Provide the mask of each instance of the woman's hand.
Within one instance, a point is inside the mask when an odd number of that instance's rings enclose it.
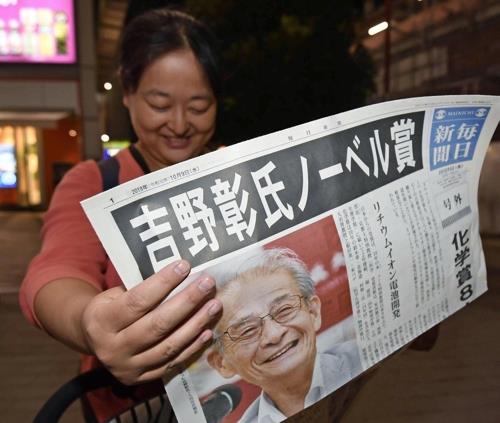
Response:
[[[175,373],[177,367],[200,349],[212,336],[212,332],[208,327],[221,309],[221,302],[214,298],[215,290],[213,278],[202,276],[162,303],[169,293],[183,281],[189,273],[190,267],[188,262],[181,260],[166,267],[129,291],[121,286],[102,292],[87,282],[74,278],[63,278],[54,280],[39,290],[34,302],[36,316],[40,324],[49,334],[77,351],[96,355],[109,370],[122,382],[128,384],[140,383]]]
[[[171,264],[132,289],[128,291],[121,287],[112,288],[95,296],[83,310],[81,322],[83,335],[88,347],[111,372],[117,379],[126,384],[135,384],[162,377],[176,372],[176,368],[198,351],[212,338],[212,331],[207,327],[222,308],[219,300],[212,298],[215,293],[215,281],[206,275],[201,277],[163,303],[164,298],[189,274],[190,265],[182,260]]]

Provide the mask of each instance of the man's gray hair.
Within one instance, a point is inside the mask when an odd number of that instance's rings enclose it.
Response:
[[[207,269],[206,273],[210,274],[215,279],[218,292],[222,291],[232,282],[238,280],[244,283],[251,283],[251,279],[259,276],[271,274],[279,270],[284,270],[288,271],[297,284],[301,294],[307,299],[314,295],[314,283],[308,270],[303,261],[299,258],[295,252],[287,248],[274,248],[272,249],[260,249],[257,251],[253,250],[236,258]]]

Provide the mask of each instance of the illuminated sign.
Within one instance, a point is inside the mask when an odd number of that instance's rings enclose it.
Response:
[[[0,62],[25,63],[76,63],[76,46],[74,12],[73,0],[0,0]]]
[[[121,150],[128,147],[130,145],[130,141],[126,140],[116,140],[114,141],[103,142],[102,145],[102,158],[105,159],[109,158],[113,156],[119,152]]]
[[[4,145],[0,144],[0,188],[14,188],[17,186],[16,165],[16,161],[14,149],[13,145]]]

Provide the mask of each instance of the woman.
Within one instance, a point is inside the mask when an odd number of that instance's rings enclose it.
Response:
[[[80,201],[102,191],[102,180],[97,164],[88,160],[74,167],[59,185],[44,220],[42,250],[31,263],[21,289],[20,300],[22,309],[27,318],[55,338],[83,354],[82,371],[103,365],[119,380],[127,385],[142,384],[135,394],[140,397],[151,396],[161,385],[160,378],[175,374],[176,368],[201,349],[213,336],[209,326],[221,310],[221,303],[213,297],[215,292],[213,278],[203,277],[159,306],[161,302],[190,272],[189,262],[182,260],[171,264],[130,291],[126,291],[82,210]],[[124,94],[123,101],[128,110],[139,142],[116,156],[120,165],[119,182],[124,182],[144,174],[196,156],[204,152],[215,131],[219,82],[214,38],[205,26],[186,14],[169,10],[155,10],[138,17],[128,25],[122,38],[120,74]],[[130,401],[117,398],[110,392],[100,391],[88,397],[91,407],[101,422],[131,405]],[[155,384],[143,384],[157,380]]]

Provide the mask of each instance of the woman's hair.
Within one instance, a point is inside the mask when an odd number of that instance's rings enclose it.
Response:
[[[205,73],[216,99],[220,98],[221,80],[218,59],[218,46],[215,37],[208,27],[188,14],[178,11],[166,8],[151,10],[135,18],[125,27],[121,42],[119,74],[124,93],[134,93],[137,89],[141,78],[146,68],[153,62],[166,54],[178,50],[187,48],[191,50],[199,62]]]

